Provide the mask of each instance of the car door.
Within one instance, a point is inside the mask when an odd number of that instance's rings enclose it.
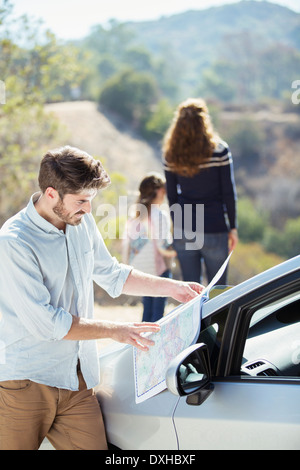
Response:
[[[190,400],[183,397],[179,399],[174,415],[174,421],[180,449],[300,449],[300,443],[300,294],[299,271],[276,280],[237,300],[222,312],[217,312],[211,315],[209,326],[205,325],[199,342],[208,340],[214,374],[212,381],[214,390],[201,405],[189,405]],[[220,330],[222,314],[226,321],[221,336],[210,334],[214,331]]]

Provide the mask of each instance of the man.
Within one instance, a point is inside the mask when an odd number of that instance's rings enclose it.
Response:
[[[101,412],[92,388],[99,382],[99,376],[96,340],[100,338],[111,338],[117,341],[127,343],[146,351],[154,343],[141,334],[148,332],[157,332],[160,326],[149,323],[116,323],[93,319],[93,280],[114,297],[121,294],[140,295],[170,296],[181,302],[187,302],[203,291],[202,285],[159,278],[144,274],[120,263],[109,254],[91,214],[91,203],[98,190],[106,187],[111,182],[100,162],[80,150],[67,146],[47,153],[42,160],[39,175],[39,185],[42,192],[33,195],[27,207],[6,222],[0,231],[0,309],[2,316],[0,332],[1,361],[0,366],[0,449],[37,449],[46,435],[56,449],[107,449]]]

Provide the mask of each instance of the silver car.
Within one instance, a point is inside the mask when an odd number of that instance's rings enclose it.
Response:
[[[152,449],[156,450],[237,449],[300,449],[300,255],[231,288],[216,288],[211,293],[211,298],[201,306],[201,329],[196,341],[171,360],[166,371],[166,389],[140,403],[135,402],[135,379],[133,355],[133,347],[125,345],[114,345],[100,351],[101,381],[96,391],[104,415],[108,440],[112,447],[124,450]]]

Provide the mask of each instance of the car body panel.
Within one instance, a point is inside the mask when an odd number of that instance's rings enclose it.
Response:
[[[176,408],[174,419],[179,445],[179,450],[186,449],[242,450],[253,449],[300,449],[300,412],[299,399],[300,391],[299,384],[292,383],[267,383],[266,379],[252,381],[243,380],[214,382],[214,392],[199,406],[191,406],[186,403],[186,398],[181,397]]]
[[[135,395],[133,361],[133,346],[118,346],[102,356],[100,361],[101,373],[101,381],[95,390],[99,400],[104,417],[108,441],[121,449],[178,449],[176,434],[171,418],[179,398],[166,390],[151,399],[138,404],[135,403]]]

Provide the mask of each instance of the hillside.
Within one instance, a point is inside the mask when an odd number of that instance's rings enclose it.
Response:
[[[137,42],[144,45],[152,53],[169,61],[170,67],[181,82],[181,94],[187,92],[201,83],[203,72],[218,62],[222,64],[226,63],[227,73],[232,66],[234,73],[238,73],[238,68],[256,67],[259,61],[262,68],[262,73],[266,73],[263,62],[267,63],[267,67],[276,67],[275,55],[278,61],[284,60],[282,56],[300,50],[300,14],[281,6],[265,1],[244,0],[240,2],[201,10],[194,10],[183,13],[161,18],[157,21],[135,22],[125,23],[136,35]],[[225,81],[227,76],[222,74]],[[257,78],[252,74],[252,79]],[[247,72],[244,79],[247,80]]]
[[[199,10],[194,10],[161,18],[157,20],[137,22],[120,22],[113,20],[107,25],[95,25],[88,36],[75,43],[89,58],[82,68],[88,75],[81,85],[81,99],[103,100],[109,96],[108,90],[118,85],[119,93],[128,90],[122,74],[133,74],[136,82],[140,84],[147,79],[151,84],[151,93],[136,93],[135,100],[142,103],[142,110],[135,111],[137,116],[146,120],[147,114],[144,101],[145,97],[153,96],[154,105],[159,98],[168,99],[173,105],[191,95],[201,95],[208,99],[237,105],[259,103],[268,104],[273,100],[286,101],[290,93],[292,81],[299,79],[300,57],[300,14],[281,6],[265,1],[244,0],[237,3]],[[121,100],[116,99],[117,105],[128,112],[128,105]]]
[[[300,216],[300,115],[295,113],[284,113],[271,108],[254,112],[243,111],[239,112],[222,112],[219,117],[217,129],[229,144],[234,158],[235,178],[238,185],[238,197],[247,196],[254,202],[256,207],[269,213],[270,223],[278,228],[282,227],[288,218],[296,218]]]
[[[169,46],[173,49],[185,60],[194,61],[199,64],[200,57],[203,65],[214,59],[226,35],[235,34],[248,31],[260,38],[260,47],[262,48],[275,42],[300,49],[300,14],[282,6],[266,1],[262,2],[247,0],[247,1],[199,10],[193,10],[167,17],[162,17],[157,21],[134,22],[125,23],[137,34],[139,39],[153,52],[158,52],[163,47]]]
[[[149,171],[161,171],[161,165],[158,157],[152,147],[137,137],[133,136],[129,128],[120,129],[117,123],[107,117],[98,110],[96,103],[85,101],[78,101],[76,102],[67,102],[48,104],[46,110],[56,115],[61,123],[65,128],[67,137],[61,142],[57,142],[58,145],[68,144],[82,149],[93,155],[100,158],[103,162],[109,173],[114,172],[120,173],[127,178],[127,189],[135,192],[142,177]]]

